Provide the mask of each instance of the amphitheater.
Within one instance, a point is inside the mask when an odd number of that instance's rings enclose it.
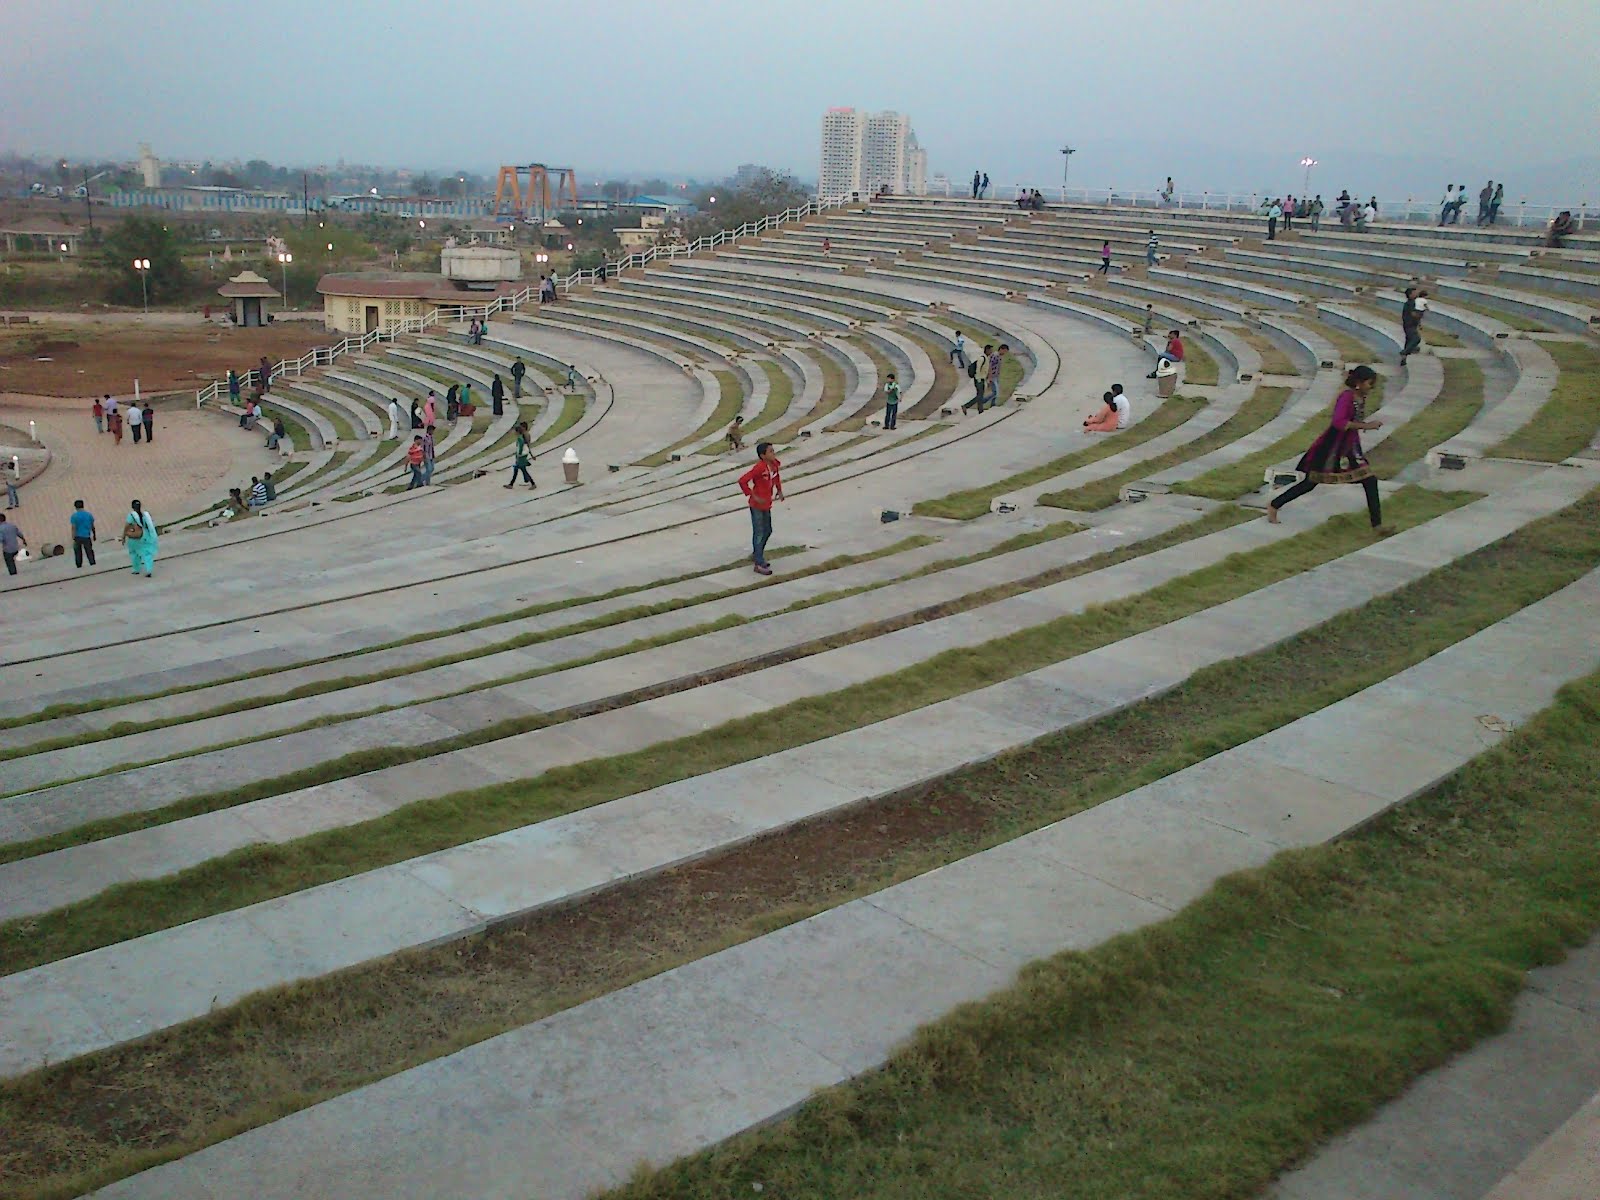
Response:
[[[1451,847],[1450,797],[1535,805],[1561,755],[1591,755],[1600,662],[1600,234],[1546,250],[1534,229],[1380,225],[1370,235],[1302,229],[1265,244],[1260,220],[1221,213],[891,197],[832,208],[494,316],[479,346],[445,323],[273,384],[295,444],[272,509],[248,520],[172,514],[153,581],[135,580],[111,547],[94,571],[36,562],[6,591],[0,823],[0,1173],[7,1195],[197,1198],[748,1195],[834,1112],[847,1142],[875,1137],[862,1113],[967,1034],[1138,945],[1232,897],[1229,920],[1255,921],[1280,886],[1419,827]],[[1347,367],[1363,361],[1381,375],[1371,458],[1382,479],[1387,537],[1369,530],[1359,488],[1320,487],[1269,525],[1262,508],[1323,424]],[[532,387],[442,437],[434,486],[407,493],[383,406],[464,379],[481,393],[521,355]],[[770,579],[751,574],[748,523],[721,431],[741,412],[747,440],[772,439],[784,464]],[[976,415],[951,349],[1009,343],[1000,404]],[[1484,1030],[1415,1048],[1365,1104],[1315,1126],[1327,1138]],[[1401,291],[1420,279],[1433,295],[1425,352],[1398,363]],[[1166,327],[1182,327],[1191,349],[1173,396],[1146,380]],[[1110,436],[1080,428],[1111,382],[1127,384],[1135,420]],[[531,422],[537,490],[504,490],[516,421]],[[1582,1106],[1570,1099],[1529,1119],[1522,1152]],[[892,370],[903,388],[898,429],[882,429],[883,381]],[[767,1195],[868,1195],[828,1177]],[[1286,1139],[1260,1182],[1317,1148]],[[1319,919],[1288,911],[1259,946]],[[1581,944],[1600,917],[1588,909],[1564,936]],[[903,1128],[904,1155],[939,1158]]]

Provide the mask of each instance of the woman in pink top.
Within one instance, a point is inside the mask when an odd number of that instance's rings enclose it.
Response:
[[[1115,432],[1120,426],[1120,414],[1115,402],[1115,395],[1108,391],[1103,394],[1104,407],[1084,420],[1083,427],[1086,432]]]
[[[431,388],[427,394],[423,407],[423,422],[425,428],[435,426],[436,404],[435,392]]]
[[[1381,429],[1382,420],[1366,420],[1366,401],[1376,382],[1376,374],[1370,366],[1362,365],[1352,369],[1346,377],[1345,388],[1336,399],[1329,424],[1298,462],[1297,467],[1305,477],[1273,500],[1267,510],[1269,523],[1279,524],[1279,509],[1323,483],[1336,484],[1360,483],[1365,490],[1370,522],[1374,530],[1383,532],[1378,484],[1361,445],[1360,432]]]

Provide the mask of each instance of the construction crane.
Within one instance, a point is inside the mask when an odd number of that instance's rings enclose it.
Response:
[[[515,217],[542,225],[552,212],[552,198],[557,206],[565,197],[575,209],[578,204],[575,171],[569,167],[552,167],[539,162],[523,165],[502,165],[499,169],[494,208],[494,217]],[[527,172],[527,185],[524,193],[521,181],[522,172]],[[553,198],[551,182],[552,175],[556,178]]]

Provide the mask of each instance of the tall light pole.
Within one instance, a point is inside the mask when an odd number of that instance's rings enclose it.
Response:
[[[280,252],[277,256],[283,272],[283,308],[287,309],[289,300],[287,288],[287,265],[293,261],[292,254],[287,252]]]
[[[133,268],[140,273],[142,288],[144,313],[148,316],[148,273],[151,268],[151,262],[147,257],[133,260]]]
[[[1319,164],[1315,158],[1307,156],[1303,158],[1299,163],[1305,170],[1302,194],[1309,194],[1309,180],[1312,169]]]
[[[1063,200],[1065,200],[1065,194],[1069,173],[1071,155],[1078,151],[1069,145],[1064,145],[1061,150],[1063,157]]]

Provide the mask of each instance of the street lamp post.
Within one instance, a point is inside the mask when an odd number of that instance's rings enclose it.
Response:
[[[283,289],[283,308],[287,310],[289,301],[287,286],[287,266],[293,261],[291,252],[280,252],[277,256],[282,269]]]
[[[1063,157],[1063,202],[1065,202],[1069,172],[1071,155],[1078,151],[1069,145],[1064,145],[1061,150]]]
[[[1318,160],[1312,157],[1306,156],[1300,161],[1300,165],[1303,167],[1305,172],[1302,193],[1304,195],[1309,194],[1309,181],[1311,172],[1314,167],[1318,165]]]
[[[144,313],[148,316],[148,273],[151,268],[151,262],[147,257],[133,260],[133,268],[140,273],[142,288]]]

